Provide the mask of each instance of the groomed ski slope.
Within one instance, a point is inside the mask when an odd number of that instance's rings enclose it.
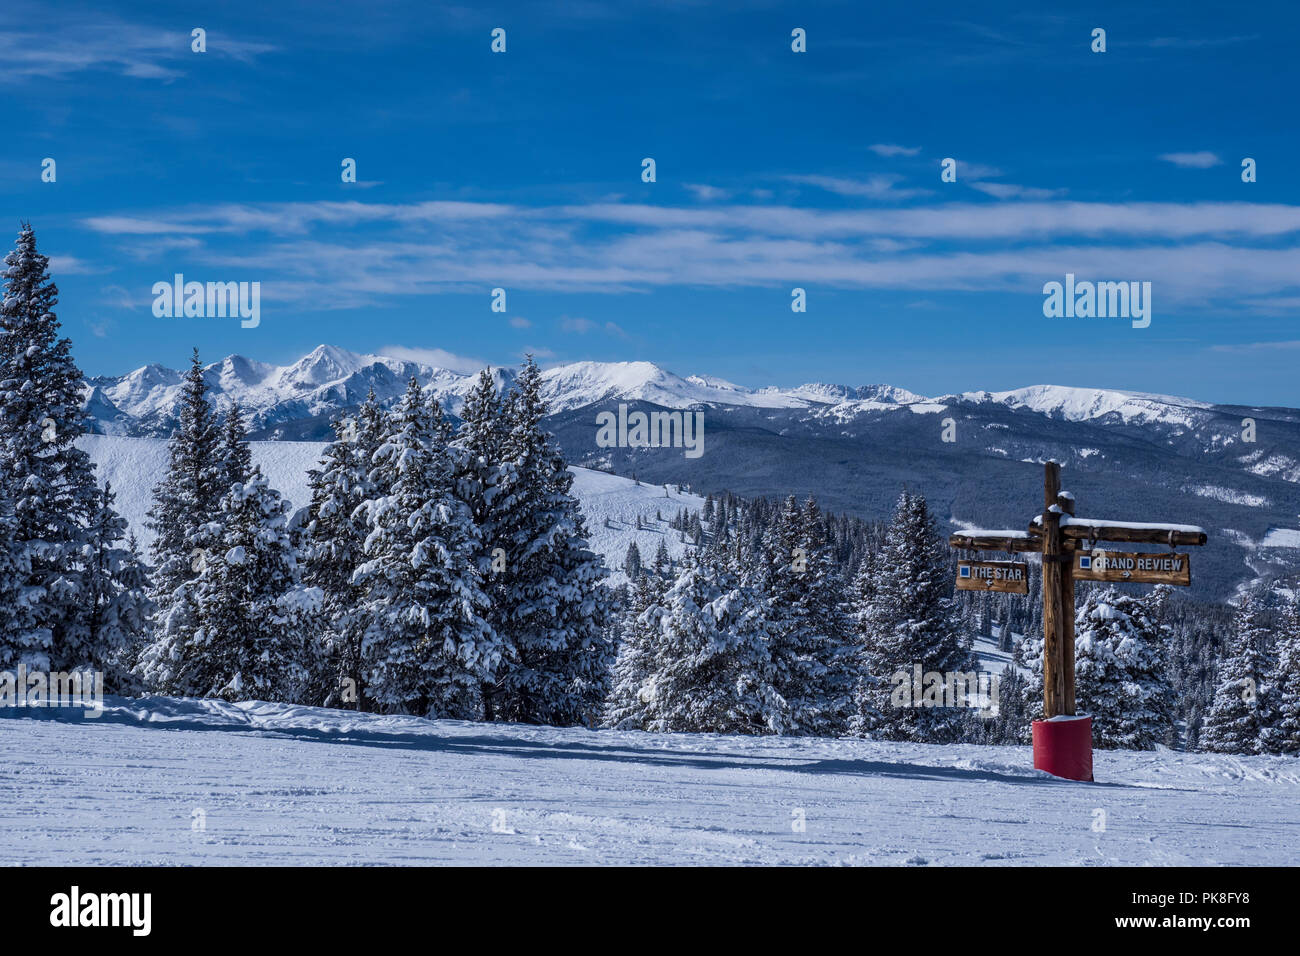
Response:
[[[28,711],[0,722],[0,864],[756,864],[1056,865],[1295,864],[1300,862],[1300,760],[1173,753],[1097,752],[1095,785],[1061,781],[1032,770],[1029,748],[913,745],[862,741],[646,734],[381,717],[286,705],[149,698],[141,701],[112,699],[100,719],[52,718],[53,712]]]

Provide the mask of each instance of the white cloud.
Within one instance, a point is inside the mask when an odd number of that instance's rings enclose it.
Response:
[[[1066,189],[1049,189],[1023,186],[1012,184],[988,182],[972,182],[971,187],[1001,200],[1019,199],[1024,200],[1041,200],[1054,198],[1066,194]]]
[[[1186,152],[1161,154],[1158,158],[1171,163],[1182,168],[1194,168],[1201,169],[1210,168],[1222,164],[1222,159],[1214,153],[1206,151]]]
[[[863,180],[817,175],[799,175],[786,177],[789,181],[813,186],[839,195],[877,199],[903,199],[930,194],[930,190],[920,189],[897,188],[896,184],[904,180],[900,174],[875,174]]]
[[[921,147],[905,147],[900,145],[890,144],[875,144],[868,147],[872,152],[883,157],[907,156],[909,157],[918,155],[921,151]]]
[[[733,195],[732,191],[706,184],[684,183],[683,186],[693,194],[697,200],[705,202],[726,200]]]
[[[412,347],[389,345],[379,350],[379,354],[404,361],[413,362],[447,369],[465,374],[471,374],[487,367],[488,363],[479,359],[462,356],[438,348]]]
[[[511,327],[518,329],[526,329],[531,327],[532,323],[526,318],[519,316],[514,316],[508,320]]]

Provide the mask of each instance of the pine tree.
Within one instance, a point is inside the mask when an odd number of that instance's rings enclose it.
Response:
[[[386,421],[372,390],[353,418],[336,418],[332,424],[335,437],[322,454],[321,468],[310,471],[308,482],[312,494],[304,537],[303,581],[306,585],[319,588],[323,594],[322,671],[312,676],[312,698],[327,706],[342,704],[361,710],[366,708],[360,648],[369,624],[361,605],[363,589],[352,581],[356,571],[366,559],[364,548],[367,531],[363,503],[386,493],[372,482],[373,458],[385,439]]]
[[[654,662],[640,693],[645,705],[644,728],[656,732],[705,732],[739,734],[780,733],[789,726],[788,709],[773,684],[764,602],[760,596],[742,585],[733,567],[702,564],[692,555],[664,597],[659,633],[653,643]]]
[[[40,670],[71,670],[88,665],[87,650],[77,635],[85,633],[86,598],[82,576],[87,527],[99,496],[89,456],[74,444],[85,431],[80,392],[82,376],[71,355],[69,339],[59,337],[60,325],[54,310],[59,293],[48,272],[48,259],[37,251],[33,228],[23,223],[14,248],[4,259],[5,290],[0,308],[0,462],[12,507],[9,573],[21,576],[21,609],[12,622],[16,629],[0,638],[1,655]]]
[[[500,627],[509,652],[497,679],[498,717],[513,721],[562,725],[595,723],[606,695],[612,655],[610,597],[603,584],[603,562],[586,547],[585,529],[578,503],[571,493],[573,476],[541,423],[547,411],[541,395],[541,371],[529,357],[509,394],[503,419],[506,508],[504,519],[492,532],[507,556],[494,596],[506,615]]]
[[[181,602],[177,589],[197,576],[198,569],[191,540],[202,524],[215,519],[222,496],[230,489],[226,484],[218,429],[208,398],[197,348],[195,348],[180,400],[178,424],[169,441],[167,470],[162,481],[154,489],[154,503],[147,516],[147,525],[156,535],[150,551],[154,567],[154,598],[163,619],[177,611]]]
[[[13,497],[9,491],[6,473],[0,471],[0,671],[13,672],[25,659],[26,647],[16,639],[20,635],[31,634],[34,630],[35,608],[29,600],[28,580],[30,572],[30,550],[19,545],[16,539],[18,522],[14,507]]]
[[[489,600],[484,619],[502,640],[501,652],[504,657],[513,653],[507,638],[509,613],[507,600],[508,564],[507,530],[515,497],[507,486],[512,473],[504,463],[504,410],[490,367],[482,370],[462,405],[461,420],[452,448],[456,496],[468,506],[480,543],[474,562],[480,573],[483,591]],[[497,716],[497,667],[485,677],[480,689],[484,718],[491,722]]]
[[[1173,727],[1173,689],[1168,680],[1165,642],[1145,600],[1109,588],[1091,590],[1076,614],[1075,634],[1076,706],[1079,712],[1091,715],[1094,741],[1098,747],[1149,750],[1167,742]],[[1041,691],[1041,656],[1037,688]]]
[[[115,496],[109,483],[99,493],[99,504],[91,518],[87,534],[84,598],[85,602],[84,651],[82,658],[92,669],[103,672],[106,691],[110,693],[133,693],[141,688],[132,670],[146,638],[153,605],[148,596],[148,573],[141,560],[133,537],[128,538],[127,522],[114,511]]]
[[[822,528],[820,512],[811,497],[801,511],[793,496],[789,496],[770,531],[764,585],[772,605],[770,649],[775,688],[789,707],[790,732],[807,735],[837,735],[846,729],[852,691],[851,646],[852,625],[841,599],[842,586]]]
[[[417,380],[413,376],[401,403],[391,416],[387,437],[374,456],[382,485],[390,492],[363,505],[368,531],[365,546],[367,560],[357,569],[353,582],[364,589],[362,607],[368,623],[360,652],[369,695],[383,711],[477,720],[482,714],[481,688],[500,664],[501,645],[485,616],[489,605],[474,560],[481,546],[468,507],[453,494],[453,474],[446,447],[438,445],[441,413],[423,402]]]
[[[232,485],[246,483],[252,473],[253,467],[250,447],[247,441],[247,432],[239,404],[235,401],[227,411],[222,425],[218,448],[221,487],[223,495]]]
[[[639,548],[634,540],[628,546],[624,561],[624,570],[630,581],[634,582],[642,573],[642,563]]]
[[[257,467],[247,482],[234,484],[221,501],[220,521],[207,524],[196,539],[209,555],[189,592],[196,626],[191,644],[177,648],[182,664],[179,673],[190,677],[188,693],[231,700],[255,699],[298,703],[305,692],[310,663],[311,618],[319,606],[319,593],[300,588],[296,557],[287,529],[291,506],[268,483]]]
[[[1263,734],[1264,748],[1269,753],[1293,755],[1300,754],[1300,598],[1289,601],[1284,611],[1277,643],[1276,664],[1267,682],[1274,695],[1271,725]]]
[[[620,621],[617,655],[613,670],[609,695],[605,708],[603,725],[617,729],[646,729],[649,702],[653,693],[656,648],[660,631],[660,621],[665,612],[663,605],[666,583],[659,575],[641,574],[632,580],[629,598]]]
[[[1205,717],[1199,740],[1201,749],[1213,752],[1247,754],[1260,752],[1263,748],[1262,734],[1269,724],[1268,707],[1263,692],[1271,669],[1267,651],[1268,633],[1263,621],[1263,609],[1257,596],[1249,593],[1242,601],[1235,616],[1233,634],[1220,661],[1214,698]]]
[[[909,674],[918,663],[924,673],[970,673],[975,664],[969,638],[963,635],[950,593],[951,579],[948,558],[923,495],[903,491],[880,553],[864,564],[870,578],[859,583],[860,675],[853,729],[858,733],[884,738],[935,742],[958,739],[961,732],[961,714],[953,708],[896,705],[894,675],[901,671]]]

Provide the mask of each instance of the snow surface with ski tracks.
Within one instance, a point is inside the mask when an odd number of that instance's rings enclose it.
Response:
[[[800,738],[667,735],[384,717],[289,705],[157,698],[109,698],[99,719],[32,709],[0,722],[0,865],[201,864],[696,864],[1115,865],[1295,864],[1300,861],[1300,763],[1294,759],[1152,752],[1096,752],[1096,784],[1069,782],[1032,770],[1029,748],[930,745]]]

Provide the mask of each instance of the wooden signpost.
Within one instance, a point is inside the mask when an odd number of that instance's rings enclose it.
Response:
[[[993,591],[1028,595],[1028,565],[1023,562],[981,561],[961,561],[958,565],[956,585],[958,590]]]
[[[1075,721],[1074,628],[1075,612],[1074,579],[1127,583],[1159,583],[1190,586],[1190,557],[1173,549],[1206,544],[1207,536],[1202,528],[1184,525],[1141,523],[1076,517],[1074,497],[1060,488],[1060,464],[1051,460],[1044,465],[1044,512],[1031,521],[1027,530],[970,530],[950,536],[949,547],[969,551],[1000,551],[1010,553],[1040,553],[1042,562],[1044,720],[1033,722],[1035,767],[1073,779],[1091,779],[1091,723],[1086,717]],[[1013,562],[961,561],[956,588],[963,590],[999,590],[1027,593],[1027,586],[1011,588],[1007,579],[973,578],[977,568],[1017,567]],[[1097,549],[1097,541],[1167,545],[1171,553],[1138,553]]]

